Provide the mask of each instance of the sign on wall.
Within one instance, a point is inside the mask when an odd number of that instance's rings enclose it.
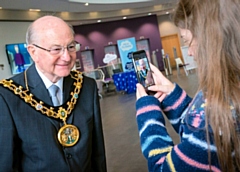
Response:
[[[137,41],[136,42],[138,51],[139,50],[145,50],[146,54],[148,58],[149,62],[152,62],[150,54],[149,41],[149,39],[141,39]]]
[[[93,54],[92,50],[88,50],[86,51],[82,51],[81,54],[82,60],[84,71],[90,71],[94,70]]]
[[[131,53],[137,51],[136,42],[135,38],[133,37],[131,38],[130,38],[119,40],[117,42],[120,56],[122,63],[122,67],[124,72],[127,71],[132,71],[134,69],[133,64],[131,57]]]
[[[114,45],[109,45],[104,47],[105,56],[107,54],[112,54],[116,55],[117,58],[117,47],[114,43]],[[118,63],[118,59],[116,58],[110,62],[112,63],[110,64],[117,64]]]

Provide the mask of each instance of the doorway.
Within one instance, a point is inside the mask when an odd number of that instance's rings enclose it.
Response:
[[[180,47],[180,43],[179,39],[178,34],[171,34],[173,35],[169,35],[161,37],[162,45],[162,46],[164,50],[164,54],[168,54],[170,59],[171,66],[172,68],[176,68],[176,64],[174,54],[173,48],[175,47],[176,49],[177,57],[180,57],[183,61],[182,53]]]

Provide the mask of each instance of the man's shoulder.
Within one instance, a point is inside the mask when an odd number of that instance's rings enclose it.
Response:
[[[20,84],[20,83],[24,82],[24,72],[17,74],[9,78],[5,79],[6,80],[11,80],[16,83]]]
[[[8,95],[12,92],[9,88],[9,87],[5,85],[8,81],[12,81],[10,82],[13,83],[15,85],[22,85],[24,82],[24,76],[21,72],[20,74],[18,74],[9,78],[0,80],[0,95],[5,96],[10,96]]]
[[[94,84],[96,82],[95,79],[92,78],[87,76],[83,75],[83,83],[86,82],[84,83],[89,83]]]

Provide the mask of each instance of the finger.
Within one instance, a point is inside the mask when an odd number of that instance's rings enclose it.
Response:
[[[161,92],[156,92],[154,95],[154,97],[158,99],[163,93]]]
[[[138,89],[136,87],[136,99],[138,100],[140,98],[140,94]]]
[[[161,72],[158,68],[151,64],[150,65],[151,69],[155,83],[156,84],[164,84],[165,82],[165,84],[170,82]]]
[[[168,93],[172,92],[173,88],[172,85],[154,85],[147,88],[152,91],[161,92],[166,94],[170,94]]]
[[[167,95],[166,94],[162,94],[158,99],[161,103],[165,98]]]
[[[161,82],[158,78],[155,73],[152,72],[153,79],[155,84],[161,84]]]
[[[147,95],[147,94],[144,88],[141,84],[137,83],[136,85],[137,91],[137,99],[141,98],[142,97]]]
[[[164,77],[164,76],[157,67],[150,63],[150,67],[154,74],[159,77]]]

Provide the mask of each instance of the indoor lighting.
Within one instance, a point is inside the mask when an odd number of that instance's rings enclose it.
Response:
[[[123,17],[123,19],[127,19],[127,17]]]
[[[97,17],[98,16],[98,12],[91,12],[88,14],[92,17]]]
[[[97,20],[98,23],[102,21],[101,20]]]
[[[166,14],[169,14],[169,12],[166,12]]]
[[[152,1],[150,0],[113,0],[115,1],[111,0],[101,0],[103,1],[95,0],[88,0],[89,3],[96,4],[112,4],[127,3],[132,3],[145,2]],[[86,2],[86,0],[68,0],[69,2],[73,2],[82,3]]]
[[[29,11],[36,12],[42,11],[39,9],[29,9]]]
[[[0,7],[1,10],[3,8],[1,7]]]
[[[152,15],[152,13],[148,13],[148,15]]]
[[[130,11],[130,9],[122,9],[122,11],[121,9],[122,13],[129,13]]]
[[[89,4],[90,3],[85,3],[85,6],[88,6]]]

